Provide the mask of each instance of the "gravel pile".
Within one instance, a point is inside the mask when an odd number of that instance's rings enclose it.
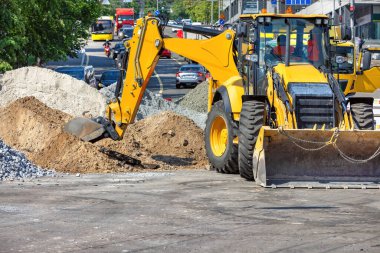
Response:
[[[146,90],[144,95],[138,112],[136,118],[140,120],[149,116],[157,114],[163,111],[172,111],[180,115],[182,115],[194,121],[199,127],[203,129],[205,128],[205,124],[207,117],[207,113],[199,112],[183,107],[172,102],[167,101],[161,97],[148,90]],[[113,98],[114,91],[117,84],[113,84],[101,90],[100,93],[107,99]]]
[[[184,96],[184,97],[179,100],[178,103],[181,106],[189,109],[192,110],[203,113],[207,113],[208,99],[208,81],[204,81],[198,85]]]
[[[0,139],[0,181],[11,180],[22,180],[25,178],[33,178],[45,176],[53,176],[55,175],[53,171],[45,170],[41,169],[41,168],[34,165],[25,157],[25,155],[11,148],[5,144]]]

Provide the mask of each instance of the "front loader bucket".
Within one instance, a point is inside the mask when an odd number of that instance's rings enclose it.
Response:
[[[87,118],[77,117],[67,123],[64,127],[64,131],[65,131],[71,134],[80,138],[81,140],[90,142],[99,138],[104,134],[105,130],[104,126],[103,125],[98,123],[93,120]]]
[[[263,127],[260,132],[255,148],[253,160],[253,171],[256,182],[263,187],[318,188],[380,188],[380,155],[369,161],[362,161],[369,158],[375,153],[379,153],[380,139],[380,131],[338,131],[335,144],[329,140],[333,140],[334,130],[285,130],[281,131],[267,127]],[[347,155],[346,160],[342,157]],[[351,162],[347,161],[352,157]]]

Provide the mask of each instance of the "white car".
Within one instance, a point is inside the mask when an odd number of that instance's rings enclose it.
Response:
[[[191,19],[182,19],[181,21],[183,25],[192,25],[192,23]]]

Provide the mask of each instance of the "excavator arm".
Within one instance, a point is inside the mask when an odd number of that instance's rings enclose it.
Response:
[[[160,52],[163,48],[169,49],[173,52],[200,63],[210,72],[215,82],[222,83],[229,79],[232,76],[240,76],[233,57],[233,45],[235,34],[234,30],[227,30],[214,37],[204,40],[197,40],[174,38],[162,38],[162,34],[160,20],[154,17],[146,17],[138,20],[134,30],[133,36],[126,44],[128,55],[128,62],[126,70],[126,75],[122,89],[121,94],[116,94],[106,107],[106,119],[100,117],[93,119],[76,118],[71,121],[65,126],[65,130],[70,133],[75,135],[85,141],[95,141],[105,137],[110,137],[115,140],[122,139],[127,126],[134,121],[143,96],[150,79],[159,60]]]

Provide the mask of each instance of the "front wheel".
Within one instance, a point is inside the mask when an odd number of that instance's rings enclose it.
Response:
[[[260,129],[263,126],[264,120],[265,103],[260,101],[256,101],[245,101],[242,106],[242,110],[240,114],[239,129],[239,143],[238,147],[239,167],[239,172],[242,177],[248,180],[254,180],[253,167],[253,155],[254,149]]]
[[[212,107],[212,108],[208,115],[205,132],[205,143],[207,156],[212,166],[217,172],[226,173],[238,173],[238,149],[236,144],[234,144],[234,139],[237,135],[237,124],[233,120],[231,114],[226,112],[223,101],[217,101]]]

